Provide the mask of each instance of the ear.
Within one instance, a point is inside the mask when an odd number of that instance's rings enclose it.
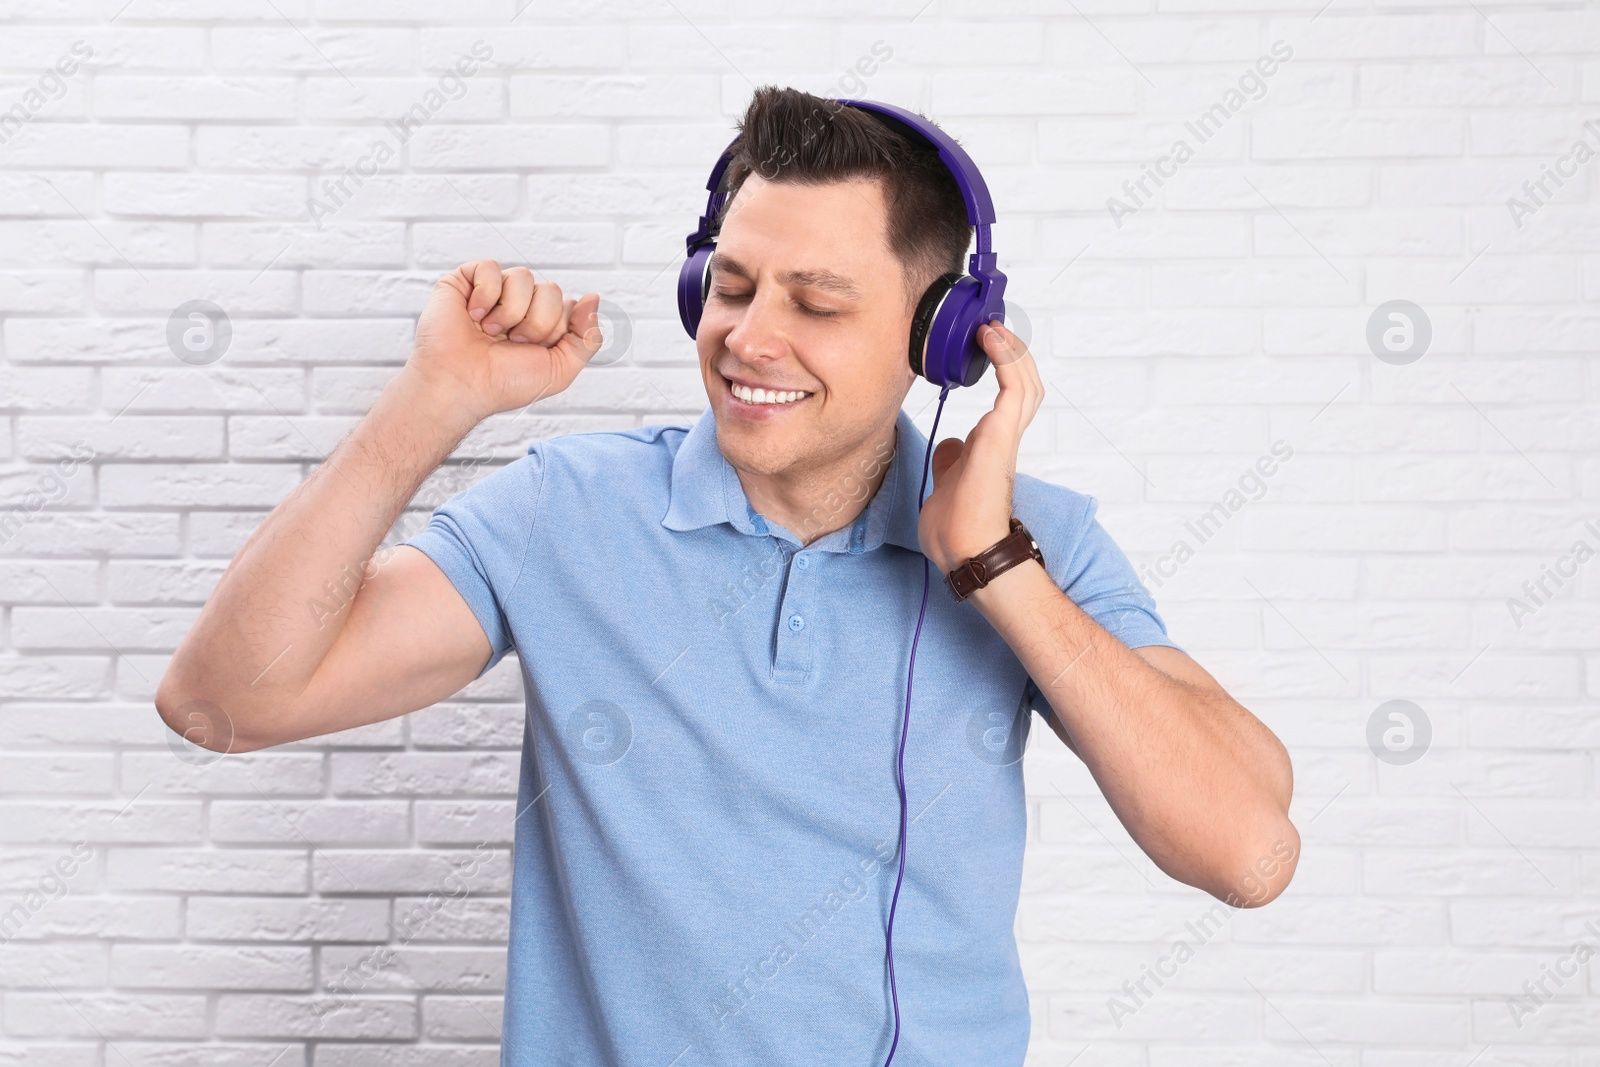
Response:
[[[964,442],[958,438],[947,438],[939,443],[935,448],[932,460],[932,472],[936,489],[946,472],[963,456]]]

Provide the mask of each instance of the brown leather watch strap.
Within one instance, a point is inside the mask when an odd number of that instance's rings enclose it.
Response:
[[[1035,540],[1021,521],[1014,517],[1010,521],[1011,533],[983,552],[969,559],[946,575],[946,583],[957,600],[962,601],[975,591],[986,586],[1001,574],[1015,566],[1030,559],[1038,560],[1043,566],[1043,557]]]

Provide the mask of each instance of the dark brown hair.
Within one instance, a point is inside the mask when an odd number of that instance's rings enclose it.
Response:
[[[891,252],[904,264],[910,306],[914,306],[928,285],[943,273],[964,273],[963,261],[972,235],[960,190],[932,146],[904,132],[898,123],[832,100],[793,89],[767,86],[757,89],[739,125],[740,134],[727,173],[729,203],[750,173],[779,183],[818,184],[862,178],[880,181],[888,208],[887,233]]]

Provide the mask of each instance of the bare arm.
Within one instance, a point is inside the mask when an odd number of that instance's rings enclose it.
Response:
[[[480,672],[491,651],[481,626],[447,577],[424,554],[405,546],[379,553],[381,541],[420,485],[479,421],[495,412],[522,406],[566,388],[599,346],[595,296],[572,302],[525,270],[502,271],[491,260],[465,265],[439,282],[419,324],[415,351],[365,418],[320,468],[274,509],[234,558],[161,679],[154,703],[166,724],[208,749],[247,751],[358,726],[419,709],[453,694]]]
[[[1277,896],[1291,879],[1299,857],[1300,837],[1288,817],[1293,778],[1287,752],[1277,738],[1188,656],[1170,647],[1131,650],[1081,610],[1037,563],[1030,560],[1003,573],[969,598],[1020,659],[1056,713],[1052,726],[1087,765],[1116,814],[1145,853],[1167,874],[1236,906],[1260,906]],[[939,569],[946,572],[998,541],[1008,531],[1019,442],[1045,393],[1035,360],[1014,333],[1000,325],[979,330],[1001,388],[994,404],[965,439],[941,441],[932,457],[935,488],[918,519],[921,544]]]
[[[1299,834],[1287,816],[1292,794],[1292,768],[1285,748],[1266,726],[1232,698],[1199,664],[1180,650],[1157,646],[1130,650],[1071,601],[1040,566],[1029,562],[1003,574],[970,598],[1012,648],[1055,710],[1051,728],[1082,758],[1116,814],[1143,851],[1168,875],[1237,907],[1261,906],[1279,895],[1292,878],[1300,853]]]

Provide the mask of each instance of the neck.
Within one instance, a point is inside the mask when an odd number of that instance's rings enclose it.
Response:
[[[859,448],[822,466],[773,474],[756,473],[734,468],[746,495],[759,514],[794,534],[803,546],[852,523],[864,511],[879,488],[889,468],[896,445],[896,427],[894,421],[866,440]]]

